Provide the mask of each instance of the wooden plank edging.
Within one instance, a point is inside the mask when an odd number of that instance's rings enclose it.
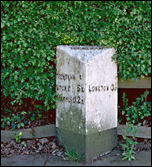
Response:
[[[136,127],[137,129],[136,137],[142,138],[146,138],[151,139],[151,127],[146,127],[142,126],[140,127]],[[123,133],[123,131],[121,130],[126,129],[126,125],[118,125],[117,132],[118,135],[122,135]],[[127,136],[132,136],[132,133],[128,133]]]
[[[39,138],[43,137],[56,136],[56,129],[55,124],[49,124],[51,125],[47,125],[35,127],[27,129],[15,130],[16,131],[8,130],[1,130],[1,141],[8,141],[12,139],[15,139],[15,133],[18,134],[20,133],[18,132],[22,132],[22,137],[20,138],[24,139]]]
[[[49,125],[41,126],[27,129],[15,130],[16,131],[8,130],[1,130],[1,141],[10,141],[11,139],[15,139],[14,134],[19,134],[19,132],[22,132],[22,139],[26,139],[37,138],[45,137],[56,136],[56,126],[55,124],[51,124]],[[136,136],[138,137],[151,139],[151,127],[137,127],[137,131],[138,129]],[[118,125],[117,129],[117,133],[118,135],[122,135],[123,134],[122,129],[125,129],[126,127],[126,125]],[[126,136],[130,136],[132,135],[131,133]]]
[[[148,78],[142,78],[144,79],[140,78],[136,81],[137,80],[132,80],[130,79],[122,81],[120,79],[118,82],[118,88],[150,88],[151,90],[151,77],[146,77]]]

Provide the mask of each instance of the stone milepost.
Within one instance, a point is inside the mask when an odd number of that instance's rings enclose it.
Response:
[[[57,136],[59,143],[67,147],[71,152],[73,148],[78,154],[83,154],[86,161],[92,158],[108,152],[112,150],[116,146],[117,142],[117,89],[118,85],[117,78],[117,67],[116,62],[112,61],[112,57],[116,51],[112,48],[104,48],[96,46],[57,46],[57,50],[56,54],[57,58],[56,89],[57,93],[59,97],[57,101],[56,118]]]

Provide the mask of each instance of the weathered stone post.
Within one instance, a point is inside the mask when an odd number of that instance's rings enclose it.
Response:
[[[56,117],[57,137],[60,143],[67,147],[70,151],[73,149],[80,154],[84,154],[85,161],[92,158],[108,152],[112,150],[116,146],[117,142],[117,90],[118,86],[117,75],[117,67],[116,62],[112,61],[112,57],[116,51],[112,48],[105,48],[94,46],[57,46],[57,50],[56,54],[57,58],[56,90],[58,94],[63,97],[57,102]]]

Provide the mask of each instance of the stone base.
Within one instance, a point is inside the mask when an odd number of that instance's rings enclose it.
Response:
[[[84,156],[84,160],[86,161],[90,160],[95,157],[97,157],[103,154],[111,151],[117,144],[117,128],[114,128],[103,131],[99,133],[88,134],[88,135],[77,134],[73,132],[65,130],[66,129],[56,128],[57,132],[57,138],[60,145],[65,146],[66,146],[69,151],[72,151],[73,148],[78,154],[83,154]]]

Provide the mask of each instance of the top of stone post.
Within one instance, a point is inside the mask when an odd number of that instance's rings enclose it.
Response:
[[[105,48],[101,46],[73,46],[61,45],[56,47],[58,48],[56,49],[62,50],[68,53],[69,55],[74,57],[78,59],[82,62],[87,62],[91,60],[99,55],[100,55],[105,51],[109,51],[113,53],[114,55],[115,49],[113,48]]]

